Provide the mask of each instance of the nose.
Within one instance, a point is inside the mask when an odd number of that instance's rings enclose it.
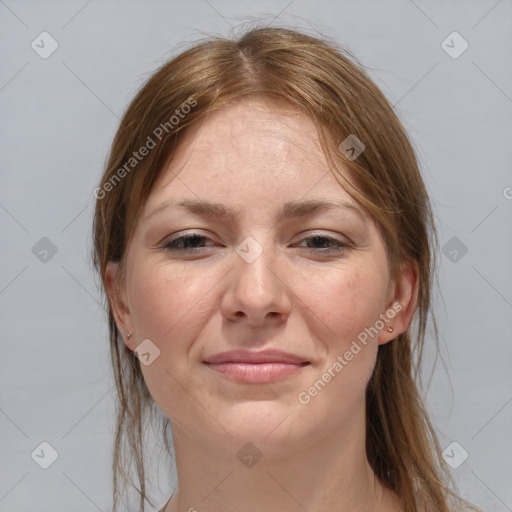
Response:
[[[228,285],[221,301],[221,306],[224,316],[231,321],[244,323],[248,326],[255,327],[270,324],[280,323],[286,320],[290,313],[291,307],[291,292],[283,271],[283,265],[277,265],[277,257],[267,244],[267,248],[261,245],[263,251],[254,261],[246,260],[236,252],[233,253],[233,266],[227,277]]]

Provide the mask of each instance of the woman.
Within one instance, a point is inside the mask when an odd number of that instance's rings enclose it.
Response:
[[[447,477],[436,438],[414,382],[415,363],[420,357],[429,313],[435,234],[428,198],[409,139],[385,97],[358,64],[330,43],[291,30],[269,28],[251,30],[237,40],[213,39],[200,43],[169,61],[149,79],[126,111],[114,141],[107,167],[98,189],[94,227],[94,260],[107,296],[112,358],[119,400],[114,459],[114,509],[118,503],[122,481],[129,481],[131,467],[137,472],[141,512],[146,496],[143,436],[147,419],[163,412],[162,438],[169,450],[166,426],[171,425],[179,486],[162,511],[226,511],[446,511],[459,509],[459,502],[445,484]]]

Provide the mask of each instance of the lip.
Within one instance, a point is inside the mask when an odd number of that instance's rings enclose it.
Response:
[[[252,363],[256,364],[269,363],[301,364],[310,362],[306,359],[293,354],[278,350],[272,349],[268,349],[263,351],[234,350],[218,353],[205,359],[205,363],[209,364],[232,363]]]
[[[294,375],[310,364],[310,362],[296,355],[277,350],[268,350],[257,352],[242,350],[234,350],[220,353],[207,358],[204,362],[209,368],[219,373],[232,380],[249,383],[261,383],[277,381]]]

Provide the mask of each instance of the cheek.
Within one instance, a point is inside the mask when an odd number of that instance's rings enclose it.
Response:
[[[192,274],[177,266],[156,265],[132,269],[133,279],[130,284],[130,307],[140,343],[143,339],[150,339],[160,351],[158,357],[149,365],[140,365],[147,387],[158,406],[170,417],[175,417],[177,413],[182,414],[193,414],[197,405],[186,390],[194,389],[200,384],[188,370],[188,350],[201,331],[202,327],[211,314],[211,297],[214,292],[212,288],[220,279],[201,273]]]
[[[318,341],[320,350],[324,351],[326,355],[308,389],[303,390],[311,399],[318,414],[336,411],[335,417],[342,417],[348,414],[348,410],[360,403],[374,367],[378,348],[378,337],[374,328],[385,303],[386,287],[386,275],[381,274],[374,265],[368,264],[364,270],[345,267],[337,272],[333,272],[325,281],[315,281],[314,285],[307,287],[308,306],[314,314],[309,315],[311,323],[309,327],[313,334],[319,334],[321,325],[323,334]]]
[[[134,321],[140,336],[150,339],[159,346],[161,350],[165,350],[172,339],[174,347],[188,337],[183,333],[192,333],[194,324],[201,323],[197,320],[205,314],[205,305],[208,301],[207,291],[211,287],[209,275],[195,276],[176,266],[166,265],[156,265],[143,269],[134,268],[132,275],[137,276],[132,282],[130,306]]]
[[[366,329],[374,325],[380,314],[384,313],[383,308],[385,303],[386,287],[386,276],[380,274],[377,268],[370,264],[363,269],[348,266],[329,273],[324,279],[309,280],[302,285],[302,295],[312,313],[311,317],[318,317],[324,324],[323,332],[327,333],[330,345],[342,349]]]

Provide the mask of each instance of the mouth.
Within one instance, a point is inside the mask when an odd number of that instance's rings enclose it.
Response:
[[[243,350],[234,350],[236,351],[223,352],[207,358],[204,362],[210,369],[233,381],[249,383],[263,383],[279,381],[297,374],[312,363],[296,355],[284,352],[273,350],[268,350],[259,352],[255,352]]]

